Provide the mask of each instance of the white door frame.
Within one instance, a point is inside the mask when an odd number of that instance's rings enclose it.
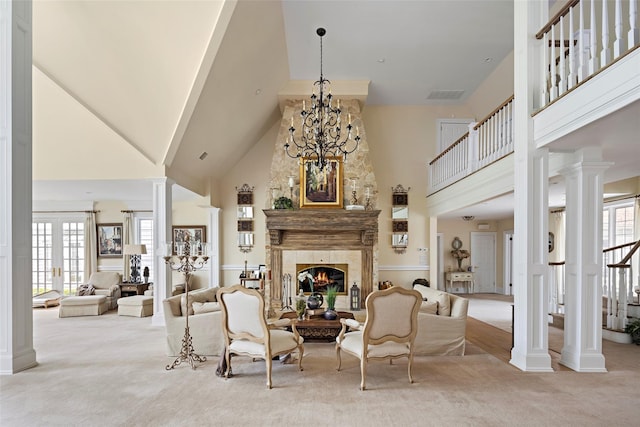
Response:
[[[474,273],[478,266],[476,262],[477,258],[474,259],[474,253],[478,252],[474,249],[476,244],[475,240],[477,237],[484,236],[493,237],[493,256],[494,262],[492,266],[485,266],[481,267],[488,270],[486,271],[493,271],[493,289],[488,292],[497,292],[496,277],[496,241],[497,239],[496,232],[470,232],[471,262]],[[474,292],[478,292],[479,290],[477,282],[474,285]],[[489,250],[489,248],[484,248],[483,250]],[[475,276],[474,279],[475,282]]]
[[[503,295],[513,295],[513,238],[514,234],[513,230],[507,230],[503,232]]]
[[[437,233],[437,264],[438,262],[437,270],[436,285],[436,289],[440,289],[445,290],[444,277],[444,262],[443,243],[442,245],[444,234],[442,233]]]

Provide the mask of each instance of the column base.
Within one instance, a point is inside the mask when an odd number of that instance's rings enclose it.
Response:
[[[525,355],[517,353],[515,349],[511,353],[511,359],[509,363],[521,370],[527,372],[554,372],[551,366],[551,359],[548,353],[546,354],[539,354]]]
[[[17,355],[7,354],[0,356],[0,375],[10,375],[32,368],[38,365],[36,358],[36,354],[35,350],[31,349]]]
[[[605,365],[605,357],[601,354],[581,354],[568,351],[563,349],[559,363],[577,372],[607,372]]]

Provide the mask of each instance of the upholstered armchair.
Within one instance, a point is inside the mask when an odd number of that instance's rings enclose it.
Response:
[[[89,278],[87,284],[91,285],[95,288],[94,293],[96,295],[106,295],[108,307],[109,310],[117,308],[117,301],[121,296],[121,290],[120,286],[121,282],[121,277],[119,273],[115,272],[93,272]]]
[[[352,319],[340,319],[342,326],[340,333],[336,340],[336,352],[339,372],[341,365],[341,350],[360,359],[361,373],[361,390],[365,390],[367,364],[371,360],[380,360],[389,359],[391,364],[393,359],[407,357],[409,382],[413,382],[411,370],[412,366],[415,339],[417,332],[417,316],[422,301],[420,293],[414,290],[408,290],[401,287],[393,287],[373,292],[368,296],[365,302],[367,315],[364,325]],[[347,326],[356,330],[346,333]]]
[[[265,315],[264,297],[256,290],[246,288],[240,285],[222,288],[218,292],[218,297],[222,310],[222,325],[225,342],[225,349],[226,371],[224,375],[228,378],[231,368],[231,354],[247,356],[266,360],[267,388],[272,389],[271,371],[273,357],[291,353],[297,350],[299,352],[298,365],[299,370],[302,371],[302,360],[304,351],[303,338],[299,336],[295,326],[295,319],[281,319],[271,323],[267,322]],[[291,325],[292,333],[281,328]]]

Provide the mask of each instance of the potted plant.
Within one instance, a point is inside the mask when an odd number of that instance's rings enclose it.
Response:
[[[630,334],[631,336],[632,342],[638,345],[640,345],[640,318],[634,318],[632,321],[627,324],[625,328],[625,332]]]
[[[327,309],[324,314],[325,319],[330,320],[334,320],[339,316],[335,310],[335,304],[337,296],[337,291],[338,291],[337,287],[333,286],[329,286],[326,293]]]
[[[284,196],[283,196],[274,201],[274,209],[287,209],[291,210],[293,209],[293,205],[292,200]]]

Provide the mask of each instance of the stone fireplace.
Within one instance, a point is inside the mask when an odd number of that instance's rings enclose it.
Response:
[[[373,292],[373,284],[376,280],[376,261],[379,210],[363,211],[349,211],[341,209],[301,209],[297,210],[264,210],[269,241],[266,250],[267,268],[271,270],[271,278],[265,285],[265,292],[270,310],[281,308],[282,290],[282,275],[287,273],[292,275],[293,291],[297,290],[297,265],[304,264],[314,265],[333,264],[346,264],[348,273],[348,283],[345,283],[345,290],[355,282],[361,290],[361,308],[369,293]],[[337,305],[345,307],[347,296],[341,295]]]

